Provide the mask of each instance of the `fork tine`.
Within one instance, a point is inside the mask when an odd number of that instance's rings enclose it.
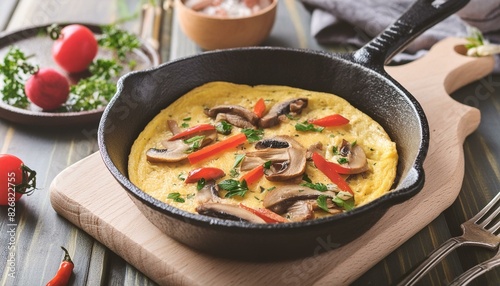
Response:
[[[500,201],[500,191],[489,203],[472,218],[469,220],[476,223],[494,206]]]
[[[488,229],[487,225],[493,221],[497,217],[500,212],[500,207],[497,207],[492,213],[485,217],[479,225],[484,228],[486,228]]]
[[[489,228],[489,231],[492,233],[498,235],[496,236],[500,235],[500,234],[496,234],[497,230],[498,231],[500,227],[500,221],[498,222],[493,226]]]

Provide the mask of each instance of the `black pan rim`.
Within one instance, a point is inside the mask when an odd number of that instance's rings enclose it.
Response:
[[[103,161],[108,169],[123,188],[131,195],[155,210],[164,213],[176,219],[186,221],[192,224],[221,229],[240,229],[256,231],[287,230],[293,230],[328,225],[348,217],[353,217],[371,210],[381,208],[386,209],[390,206],[414,195],[419,192],[424,183],[424,177],[423,162],[427,153],[429,138],[429,129],[425,114],[417,100],[396,81],[386,74],[377,70],[349,60],[351,53],[338,55],[322,51],[295,48],[267,47],[251,47],[209,51],[199,54],[180,58],[173,61],[164,63],[158,66],[147,70],[131,72],[121,77],[118,83],[118,89],[116,94],[105,109],[99,125],[98,138],[98,144]],[[394,190],[371,202],[344,213],[329,217],[302,222],[295,222],[283,224],[256,224],[218,219],[181,210],[158,200],[145,193],[131,183],[127,176],[121,173],[110,159],[105,140],[105,127],[107,116],[118,99],[125,82],[136,75],[158,70],[170,65],[181,64],[185,61],[220,53],[237,53],[247,51],[270,51],[298,53],[304,53],[321,56],[336,61],[340,60],[376,74],[389,83],[410,100],[419,115],[422,131],[422,142],[412,168],[416,173],[418,179],[413,184]]]

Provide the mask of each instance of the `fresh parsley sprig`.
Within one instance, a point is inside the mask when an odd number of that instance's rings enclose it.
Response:
[[[118,65],[115,60],[109,59],[98,59],[89,66],[89,71],[91,72],[91,76],[80,80],[76,85],[71,86],[70,91],[70,96],[65,105],[66,111],[81,111],[98,109],[105,107],[116,92],[116,84],[111,80],[118,76],[122,69],[122,66]]]
[[[240,131],[245,134],[249,142],[252,143],[256,142],[262,139],[264,134],[264,131],[261,129],[257,129],[245,128]]]
[[[225,195],[226,198],[230,198],[236,196],[244,197],[247,191],[249,190],[246,181],[244,180],[240,182],[240,181],[232,179],[228,179],[223,181],[218,184],[219,188],[223,189],[224,190],[228,192]]]
[[[231,166],[230,176],[234,178],[239,176],[240,173],[237,170],[237,168],[241,163],[245,157],[245,154],[236,154],[235,157],[235,163],[234,161],[232,168]]]
[[[307,121],[303,121],[302,123],[298,123],[295,125],[295,129],[298,131],[304,131],[302,132],[310,131],[317,132],[321,132],[326,128],[322,127],[316,127],[312,124]]]
[[[218,122],[215,126],[216,129],[218,133],[225,135],[229,135],[231,133],[233,126],[229,123],[228,122],[223,120],[223,121]]]
[[[0,65],[0,82],[3,82],[3,87],[2,85],[0,91],[2,94],[2,101],[10,105],[21,108],[25,108],[30,104],[26,96],[24,87],[26,79],[38,70],[38,66],[32,64],[28,62],[29,57],[24,54],[18,47],[11,46]]]
[[[116,54],[119,60],[124,61],[126,60],[127,53],[128,53],[137,48],[139,48],[141,44],[138,38],[134,35],[126,31],[120,29],[115,26],[117,25],[105,25],[101,26],[102,36],[98,40],[98,45],[113,50]]]
[[[320,191],[320,192],[324,192],[328,190],[328,186],[322,183],[315,183],[307,182],[300,185],[304,186],[309,187],[309,188]]]

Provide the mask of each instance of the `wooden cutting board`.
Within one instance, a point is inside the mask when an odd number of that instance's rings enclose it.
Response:
[[[173,240],[161,232],[145,218],[107,170],[98,152],[67,168],[56,177],[51,185],[51,202],[54,209],[61,215],[105,245],[156,282],[163,285],[280,285],[284,284],[305,285],[345,285],[353,281],[428,224],[453,203],[460,191],[464,172],[463,143],[466,136],[476,129],[480,121],[479,110],[461,104],[450,98],[449,94],[455,90],[490,73],[494,64],[493,58],[473,58],[464,56],[456,51],[463,50],[463,40],[451,38],[438,43],[423,59],[401,66],[387,68],[388,72],[400,82],[419,100],[428,117],[431,134],[430,150],[424,165],[426,180],[423,190],[412,199],[391,208],[373,228],[353,242],[338,249],[316,256],[288,261],[262,263],[234,261],[201,254]]]

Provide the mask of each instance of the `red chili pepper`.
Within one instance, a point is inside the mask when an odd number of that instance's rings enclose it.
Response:
[[[226,150],[237,146],[247,141],[246,135],[242,133],[231,137],[230,137],[211,145],[205,147],[188,155],[188,159],[191,164],[194,164],[207,158],[215,155]]]
[[[312,119],[308,120],[308,122],[316,125],[324,127],[339,126],[345,125],[349,123],[349,120],[339,114],[333,114],[335,115],[330,115],[322,118],[316,119]]]
[[[168,141],[172,141],[185,137],[204,131],[213,130],[215,130],[215,127],[213,125],[209,124],[201,124],[186,129],[183,131],[175,135],[168,139]]]
[[[62,286],[67,285],[71,276],[74,266],[74,265],[68,252],[65,248],[61,246],[65,253],[64,257],[58,270],[55,276],[47,284],[47,286]]]
[[[263,98],[260,98],[256,103],[253,110],[257,117],[261,118],[263,116],[266,109],[266,106],[264,101]]]
[[[222,177],[225,175],[224,171],[218,168],[212,167],[203,167],[201,168],[195,169],[189,172],[187,177],[185,181],[185,183],[195,183],[202,179],[209,180],[214,180]]]
[[[352,190],[345,180],[341,177],[337,171],[336,171],[334,166],[331,166],[335,163],[328,162],[326,159],[316,152],[315,151],[312,155],[312,159],[316,167],[323,173],[334,183],[342,190],[350,193],[354,195],[353,191]]]
[[[264,169],[263,165],[260,165],[255,168],[251,170],[245,174],[240,178],[240,182],[241,181],[245,180],[248,186],[255,182],[259,180],[264,174]]]
[[[270,210],[265,208],[261,208],[255,209],[244,205],[244,204],[240,203],[240,207],[249,211],[260,217],[267,223],[282,223],[287,222],[289,221],[285,218],[275,213]]]

